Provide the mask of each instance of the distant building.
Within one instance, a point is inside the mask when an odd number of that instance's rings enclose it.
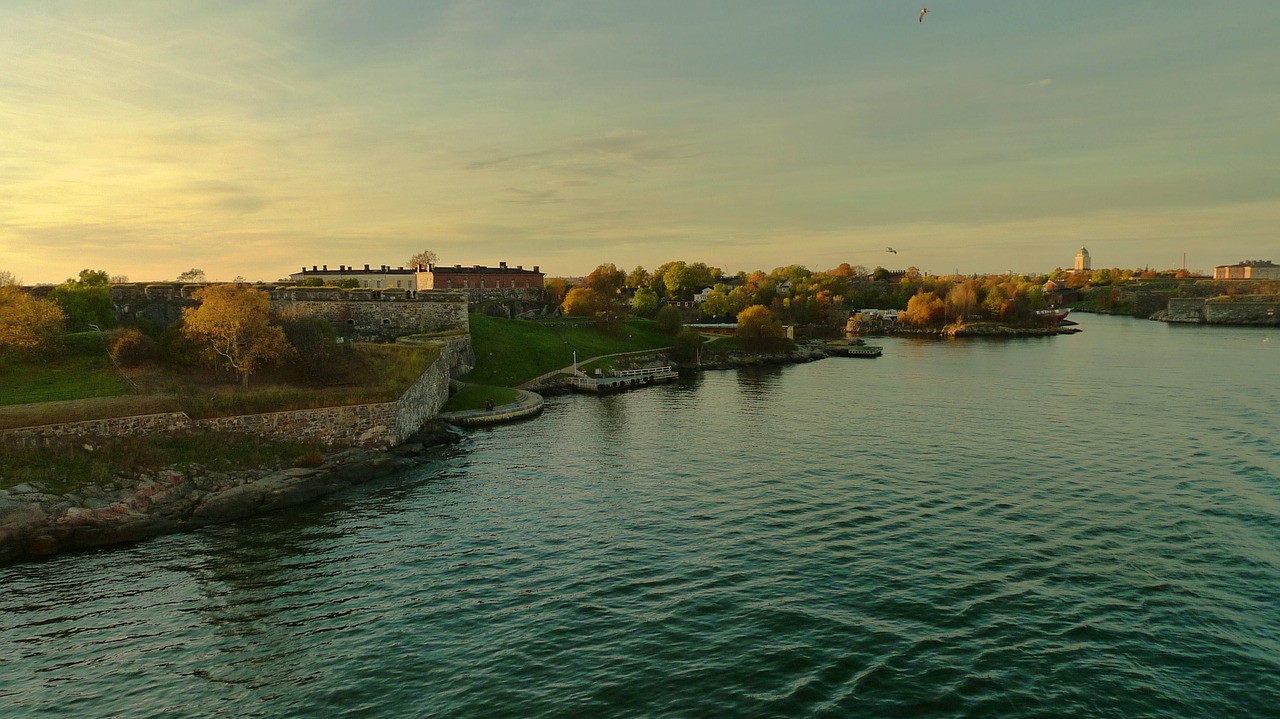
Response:
[[[328,265],[317,266],[313,265],[309,270],[304,266],[300,272],[292,273],[289,278],[296,282],[317,277],[327,283],[331,281],[338,282],[351,279],[358,280],[361,288],[378,289],[388,289],[393,288],[417,291],[415,269],[401,267],[395,268],[385,265],[375,268],[365,263],[362,270],[354,266],[339,265],[337,269],[329,269]]]
[[[1268,260],[1247,260],[1231,265],[1216,266],[1214,270],[1214,280],[1242,279],[1257,279],[1280,280],[1280,265],[1275,264]]]
[[[1075,257],[1075,262],[1074,269],[1077,271],[1091,271],[1091,259],[1090,254],[1087,248],[1082,247]]]
[[[418,268],[415,279],[419,290],[431,290],[461,291],[470,296],[474,302],[482,297],[516,296],[534,299],[541,296],[544,283],[544,275],[536,265],[529,271],[520,266],[511,269],[506,262],[501,262],[497,268],[477,265],[465,267],[461,265],[447,266],[430,265]]]

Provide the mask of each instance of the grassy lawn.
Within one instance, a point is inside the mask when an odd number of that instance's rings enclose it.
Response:
[[[92,332],[66,335],[66,349],[52,357],[36,361],[23,361],[12,358],[0,358],[0,406],[123,395],[127,393],[127,386],[113,368],[97,334]]]
[[[500,386],[514,386],[540,375],[572,364],[575,350],[579,360],[606,354],[662,348],[671,345],[672,338],[658,331],[653,321],[630,319],[615,334],[606,334],[595,327],[593,323],[546,323],[524,320],[506,320],[473,313],[470,318],[473,345],[477,359],[477,367],[464,378],[469,382]]]
[[[117,472],[137,473],[198,464],[211,470],[226,471],[264,467],[277,467],[307,464],[318,458],[317,448],[307,444],[275,441],[229,433],[177,433],[95,440],[92,451],[78,443],[0,452],[0,490],[27,482],[41,482],[48,493],[61,494],[85,486],[109,482]]]
[[[464,384],[458,392],[452,396],[443,408],[442,412],[452,412],[484,409],[487,400],[493,399],[495,407],[515,402],[518,395],[517,391],[508,387],[499,387],[483,385]]]

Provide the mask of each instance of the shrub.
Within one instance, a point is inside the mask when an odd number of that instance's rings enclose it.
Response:
[[[116,363],[123,367],[133,367],[145,362],[159,359],[162,354],[162,348],[158,342],[135,328],[129,328],[118,332],[110,348],[110,355]]]

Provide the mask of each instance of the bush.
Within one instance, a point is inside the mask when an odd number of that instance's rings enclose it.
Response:
[[[665,334],[674,336],[680,331],[683,324],[683,319],[680,312],[676,307],[669,305],[664,305],[658,312],[655,319],[656,325],[659,331]]]
[[[129,328],[118,332],[112,343],[110,349],[111,356],[116,363],[123,367],[134,367],[144,362],[158,360],[162,355],[162,348],[158,342],[135,328]]]
[[[311,316],[286,320],[282,326],[286,338],[297,352],[298,360],[293,366],[298,380],[315,385],[357,384],[362,372],[368,369],[368,359],[348,344],[337,344],[335,328],[328,320],[318,317]]]
[[[173,364],[181,366],[198,366],[206,361],[206,352],[205,347],[192,339],[184,332],[184,320],[178,320],[170,325],[162,334],[160,341],[163,357]]]

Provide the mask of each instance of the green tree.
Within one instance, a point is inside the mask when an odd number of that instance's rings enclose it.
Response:
[[[699,350],[703,342],[701,334],[692,328],[687,328],[680,331],[675,337],[672,348],[669,352],[669,357],[678,362],[695,362],[698,358]]]
[[[657,313],[655,321],[658,330],[665,334],[673,336],[678,333],[683,325],[683,319],[681,313],[676,307],[669,305],[664,305]]]
[[[699,313],[702,317],[711,318],[721,317],[729,312],[729,301],[727,296],[722,292],[713,290],[712,292],[708,293],[707,298],[699,307]]]
[[[643,317],[651,317],[657,312],[659,300],[656,293],[647,287],[640,287],[636,291],[632,300],[631,309],[633,314]]]
[[[53,301],[35,299],[15,285],[0,286],[0,352],[12,352],[21,354],[38,355],[46,354],[56,347],[63,330],[65,318],[62,308]]]
[[[262,365],[284,359],[294,353],[281,328],[270,324],[270,302],[265,293],[243,284],[207,285],[191,295],[201,305],[183,310],[184,332],[192,339],[204,345],[212,354],[218,366],[234,371],[239,377],[244,387],[248,386],[250,376]]]
[[[637,266],[627,275],[625,287],[636,289],[649,287],[652,278],[649,272],[642,266]]]
[[[772,313],[768,308],[761,305],[754,305],[744,310],[738,315],[736,335],[748,349],[759,351],[772,349],[780,345],[785,335],[782,325],[775,319]]]
[[[74,331],[83,331],[95,326],[102,329],[108,328],[114,324],[114,309],[110,294],[110,277],[105,271],[84,269],[80,272],[78,279],[70,279],[52,290],[49,297],[61,307],[65,315],[68,327]]]

